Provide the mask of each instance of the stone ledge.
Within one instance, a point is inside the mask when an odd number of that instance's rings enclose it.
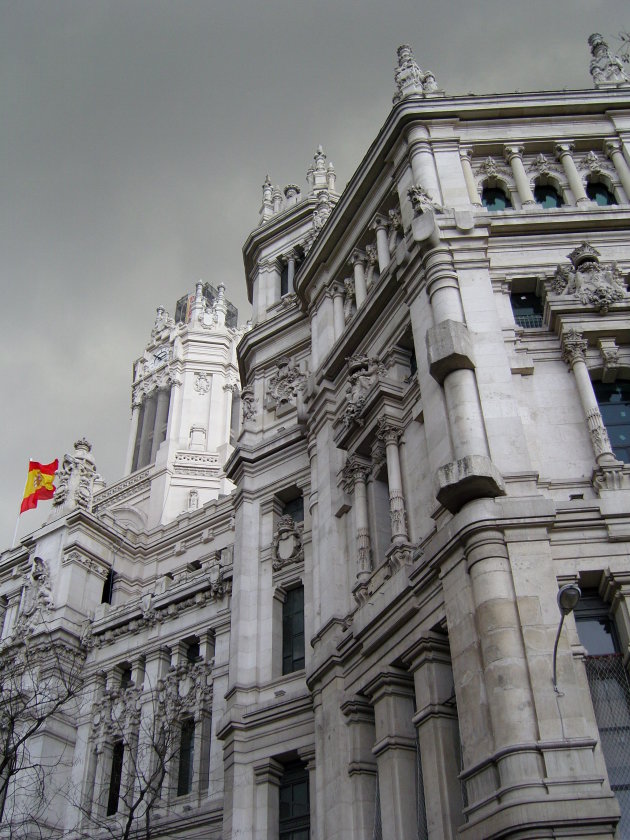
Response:
[[[501,475],[488,457],[479,455],[470,455],[455,461],[447,463],[438,469],[434,481],[435,494],[438,501],[452,513],[457,513],[467,502],[480,498],[492,498],[505,495],[505,484]]]

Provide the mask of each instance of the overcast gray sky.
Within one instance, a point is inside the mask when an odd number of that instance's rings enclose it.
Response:
[[[131,363],[144,349],[158,303],[168,308],[200,278],[215,284],[223,280],[243,322],[249,318],[240,247],[257,220],[263,178],[268,170],[274,184],[303,183],[317,144],[322,143],[344,187],[391,108],[396,46],[409,41],[421,66],[431,69],[448,94],[591,87],[587,35],[598,30],[615,46],[618,31],[630,28],[628,0],[309,0],[170,0],[0,0],[0,164],[1,168],[2,412],[0,506],[0,548],[10,544],[30,457],[43,461],[63,456],[82,435],[92,441],[97,467],[109,483],[121,477],[128,433]],[[21,516],[19,536],[30,533],[50,511],[50,501]]]

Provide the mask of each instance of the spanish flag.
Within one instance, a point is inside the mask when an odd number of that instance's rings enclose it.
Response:
[[[36,508],[38,501],[52,499],[55,489],[53,482],[55,473],[58,468],[58,459],[55,459],[51,464],[43,464],[33,461],[29,461],[29,466],[27,479],[23,499],[21,504],[20,513],[30,509]]]

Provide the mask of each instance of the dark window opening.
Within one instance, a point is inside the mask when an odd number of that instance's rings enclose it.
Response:
[[[536,184],[534,190],[534,195],[535,201],[545,209],[559,208],[559,207],[563,206],[564,202],[560,194],[556,188],[549,184]]]
[[[304,589],[302,585],[287,592],[282,612],[283,625],[282,630],[282,674],[285,675],[304,668],[305,664],[304,603]]]
[[[525,328],[539,328],[543,326],[543,314],[542,301],[535,293],[529,292],[517,292],[511,294],[510,298],[515,321],[518,326]]]
[[[608,433],[613,452],[616,458],[626,463],[630,463],[630,380],[623,380],[619,379],[613,383],[606,383],[599,381],[594,382],[593,386],[604,424]]]
[[[121,680],[120,685],[123,690],[129,688],[132,684],[132,669],[129,665],[122,670],[121,676]]]
[[[124,742],[121,740],[115,742],[112,749],[112,753],[110,777],[107,807],[107,815],[109,816],[117,813],[118,809],[122,776],[124,753]]]
[[[197,662],[200,658],[200,646],[199,641],[195,640],[190,642],[187,647],[186,654],[187,661],[192,663]]]
[[[195,723],[193,718],[186,718],[181,725],[179,762],[177,792],[178,796],[189,794],[192,789],[194,758],[194,747]]]
[[[589,199],[595,202],[600,206],[609,206],[616,205],[617,201],[614,195],[603,182],[588,182],[586,186],[586,193]]]
[[[103,585],[101,600],[101,603],[111,604],[112,602],[113,590],[115,577],[115,573],[113,569],[109,569]]]
[[[510,198],[503,189],[496,187],[484,187],[482,191],[482,205],[491,212],[495,212],[513,208]]]
[[[288,277],[288,273],[289,269],[287,264],[283,263],[281,271],[280,286],[280,293],[281,297],[289,293]]]
[[[291,764],[286,766],[285,771],[282,777],[279,792],[279,840],[309,840],[310,832],[310,807],[309,778],[308,771],[300,764]]]
[[[295,522],[304,522],[304,501],[302,496],[300,496],[283,504],[283,515],[290,515]]]

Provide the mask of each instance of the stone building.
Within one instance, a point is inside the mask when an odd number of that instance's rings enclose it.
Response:
[[[85,440],[64,460],[49,521],[0,560],[3,656],[30,644],[39,670],[80,662],[80,685],[29,739],[29,757],[46,772],[45,808],[36,809],[23,773],[11,775],[3,819],[28,812],[47,837],[121,837],[126,820],[137,837],[186,838],[329,840],[630,837],[630,295],[630,86],[623,67],[599,35],[591,36],[593,90],[447,96],[405,45],[398,50],[393,108],[343,192],[336,192],[334,168],[320,146],[307,173],[308,191],[264,183],[260,221],[243,248],[252,321],[240,329],[223,287],[202,286],[178,302],[174,320],[160,307],[146,352],[135,364],[127,475],[103,489]]]

